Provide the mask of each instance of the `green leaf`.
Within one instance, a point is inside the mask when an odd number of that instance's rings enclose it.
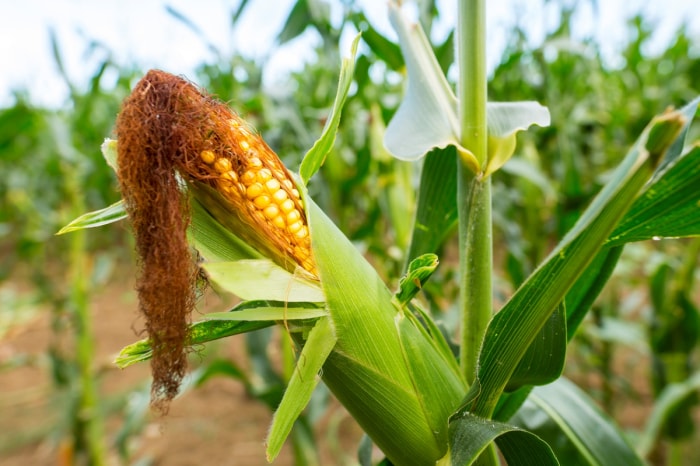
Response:
[[[693,375],[683,382],[673,383],[666,386],[656,399],[652,410],[640,439],[637,444],[637,450],[641,456],[647,457],[658,441],[662,433],[664,428],[677,412],[678,409],[683,407],[689,401],[695,401],[697,395],[700,390],[700,372]]]
[[[566,325],[566,314],[564,305],[559,305],[556,310],[545,324],[518,364],[506,387],[509,392],[526,385],[541,385],[553,382],[561,375],[566,357],[567,336]]]
[[[295,369],[279,406],[274,415],[267,439],[267,459],[270,463],[276,458],[280,451],[295,422],[310,400],[313,391],[320,379],[318,374],[336,342],[336,337],[330,318],[321,318],[311,330],[304,344]]]
[[[451,146],[444,149],[434,149],[426,156],[422,170],[412,238],[407,258],[409,261],[424,253],[435,253],[457,225],[457,178],[455,174],[458,160],[455,147]]]
[[[204,316],[204,320],[235,321],[255,321],[260,320],[279,321],[314,319],[327,316],[328,312],[324,309],[317,306],[311,303],[276,302],[266,301],[247,301],[246,304],[256,303],[256,305],[250,309],[233,309],[237,312],[227,312],[209,313]]]
[[[686,117],[686,121],[685,124],[678,138],[673,143],[659,165],[655,178],[666,171],[667,166],[675,162],[677,158],[683,154],[690,125],[696,114],[700,105],[700,97],[697,97],[677,111]]]
[[[204,365],[196,369],[189,374],[192,384],[196,387],[200,387],[210,379],[217,376],[225,376],[240,381],[245,385],[247,390],[250,388],[248,380],[244,370],[239,367],[235,362],[229,359],[218,359]]]
[[[399,290],[395,295],[400,307],[409,302],[421,289],[423,285],[429,278],[433,274],[439,263],[438,258],[435,254],[424,254],[413,260],[409,265],[406,275],[399,280]]]
[[[514,294],[501,311],[497,313],[489,324],[479,358],[478,377],[480,384],[473,387],[467,399],[472,398],[463,408],[481,416],[490,417],[502,392],[526,351],[566,294],[598,252],[613,229],[631,205],[641,189],[653,173],[656,165],[663,155],[663,151],[646,151],[647,138],[650,133],[663,130],[677,135],[682,127],[683,117],[679,112],[655,118],[650,124],[606,185],[570,231],[548,257]]]
[[[194,346],[219,339],[256,330],[274,325],[274,321],[233,321],[213,320],[193,323],[190,328],[190,338],[189,342],[190,346]],[[150,342],[147,338],[131,344],[122,349],[114,362],[120,368],[125,368],[135,363],[149,360],[152,356],[152,351]]]
[[[563,378],[549,385],[534,388],[526,403],[513,421],[538,434],[538,422],[543,421],[542,414],[546,414],[558,427],[575,449],[577,454],[585,460],[581,464],[596,466],[618,465],[641,466],[643,462],[630,446],[623,434],[609,417],[601,411],[585,392],[566,379]],[[565,450],[561,452],[557,449],[562,443],[554,439],[550,442],[562,464],[577,464]]]
[[[277,37],[277,42],[281,45],[297,37],[303,33],[309,24],[309,19],[311,16],[311,12],[309,11],[308,0],[297,0],[294,5],[282,29]]]
[[[382,35],[370,24],[364,13],[358,12],[352,16],[352,20],[357,29],[362,32],[362,39],[374,54],[385,63],[391,70],[398,71],[404,67],[404,63],[399,46]]]
[[[567,315],[567,339],[571,340],[589,310],[611,276],[623,251],[623,246],[616,247],[605,247],[598,253],[566,295],[565,303]]]
[[[244,300],[270,300],[288,302],[324,302],[325,298],[317,282],[306,279],[301,274],[292,274],[268,260],[241,260],[233,262],[206,262],[200,265],[206,273],[210,281],[219,289],[233,294]]]
[[[450,457],[452,466],[465,466],[473,464],[491,442],[496,441],[507,463],[522,466],[534,466],[555,465],[559,464],[549,445],[531,433],[514,426],[475,416],[469,413],[465,413],[451,419],[449,427],[450,443]]]
[[[697,187],[700,183],[700,145],[696,145],[689,151],[669,164],[666,170],[649,185],[608,240],[610,246],[619,245],[629,242],[674,237],[700,236],[700,191]]]
[[[70,223],[59,230],[56,234],[60,235],[75,231],[89,228],[93,228],[117,222],[127,217],[123,202],[121,200],[105,208],[84,214],[70,222]]]
[[[351,56],[342,60],[339,83],[334,103],[325,125],[321,136],[303,158],[299,171],[303,184],[306,185],[312,176],[318,171],[334,144],[342,110],[350,88],[353,78],[355,62],[355,58],[360,37],[359,33],[353,40],[351,48]]]
[[[443,43],[435,47],[434,50],[436,58],[440,65],[441,69],[444,74],[447,74],[450,67],[454,62],[455,49],[455,45],[454,41],[455,37],[455,31],[453,28],[450,32],[443,42]]]
[[[610,245],[619,245],[627,242],[668,237],[700,236],[700,194],[695,187],[700,180],[700,146],[697,142],[687,153],[683,151],[688,130],[700,103],[700,96],[675,113],[684,116],[683,128],[663,158],[653,177],[642,196],[637,200],[608,241]],[[662,139],[665,135],[659,134]]]

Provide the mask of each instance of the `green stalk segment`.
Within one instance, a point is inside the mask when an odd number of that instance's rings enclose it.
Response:
[[[487,326],[492,314],[492,227],[490,178],[482,175],[487,165],[488,149],[486,108],[487,94],[485,47],[486,28],[485,23],[485,2],[481,0],[463,0],[458,3],[458,46],[459,80],[458,84],[460,131],[461,145],[472,153],[480,166],[480,173],[474,174],[462,156],[458,160],[458,199],[460,267],[460,292],[462,323],[461,348],[461,366],[467,380],[470,384],[474,381],[478,353]]]

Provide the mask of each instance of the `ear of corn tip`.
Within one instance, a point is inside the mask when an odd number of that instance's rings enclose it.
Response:
[[[268,168],[260,157],[253,155],[251,143],[246,139],[238,140],[238,146],[245,152],[235,164],[227,156],[219,156],[212,150],[202,150],[199,155],[201,160],[208,166],[212,167],[219,181],[217,185],[221,192],[235,203],[238,197],[248,204],[252,218],[258,223],[271,226],[273,235],[277,235],[287,246],[287,254],[291,255],[306,270],[315,273],[315,266],[311,260],[310,245],[308,235],[308,228],[301,212],[300,195],[288,173],[282,168]],[[237,120],[233,119],[229,121],[231,129],[240,136],[245,137],[243,128]],[[269,149],[256,151],[264,155],[268,154]],[[273,167],[277,164],[273,162]]]

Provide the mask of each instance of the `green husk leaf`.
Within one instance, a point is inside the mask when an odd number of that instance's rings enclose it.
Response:
[[[400,306],[402,306],[409,302],[421,289],[423,285],[429,278],[433,274],[439,263],[437,255],[433,254],[424,254],[412,261],[409,265],[406,275],[399,280],[399,289],[395,296]]]
[[[101,147],[101,151],[104,158],[107,164],[116,172],[117,170],[117,140],[106,138]]]
[[[393,303],[392,296],[373,268],[319,208],[308,198],[306,202],[314,253],[328,308],[339,341],[323,367],[323,380],[337,398],[348,410],[382,451],[396,464],[433,464],[445,453],[446,444],[437,444],[433,432],[434,419],[442,417],[445,423],[451,411],[432,413],[430,419],[418,414],[426,412],[418,396],[412,371],[407,365],[395,321],[399,311]],[[457,390],[452,383],[434,387],[442,392],[432,408],[441,411],[444,403],[458,403],[465,389]],[[420,333],[412,343],[422,348],[419,352],[437,352],[433,342]],[[430,356],[436,362],[431,368],[437,373],[452,372],[452,366],[443,358]]]
[[[555,452],[563,464],[584,464],[596,466],[621,465],[640,466],[644,463],[629,444],[624,435],[615,425],[613,420],[599,409],[593,400],[577,386],[564,377],[554,383],[533,389],[527,402],[512,421],[539,434],[538,424],[543,421],[542,414],[546,414],[558,427],[560,433],[562,433],[575,449],[576,453],[563,449],[559,451],[565,444],[554,438],[548,439],[555,448]],[[547,432],[542,431],[542,436]]]
[[[414,316],[417,320],[415,325],[426,335],[426,338],[430,339],[433,345],[442,355],[442,359],[448,363],[455,374],[461,374],[459,367],[459,363],[445,335],[437,324],[429,314],[413,302],[407,305],[407,309],[411,312],[410,316]]]
[[[193,323],[190,328],[190,336],[189,345],[194,346],[223,338],[256,330],[274,325],[275,321],[234,321],[213,320],[209,321],[202,321]],[[150,340],[143,339],[126,346],[120,352],[114,361],[117,366],[122,369],[136,363],[149,360],[152,356],[152,352]]]
[[[244,300],[270,300],[288,302],[323,302],[325,298],[322,291],[317,282],[304,278],[301,271],[298,275],[290,273],[268,260],[241,260],[233,262],[205,262],[201,266],[206,273],[210,281],[219,289],[233,294]]]
[[[351,48],[351,56],[342,60],[339,83],[335,99],[321,136],[303,158],[299,171],[303,184],[306,185],[310,179],[318,170],[324,162],[326,157],[333,147],[340,119],[341,113],[353,79],[355,60],[358,45],[361,34],[358,34],[353,40]]]
[[[489,419],[481,418],[469,413],[464,413],[452,419],[449,426],[450,446],[450,458],[452,466],[467,466],[473,464],[491,442],[496,441],[507,463],[522,466],[534,466],[555,465],[559,464],[549,445],[535,435],[517,427]]]
[[[409,369],[409,373],[422,410],[422,415],[431,427],[436,445],[446,445],[448,440],[447,435],[447,415],[453,411],[457,405],[456,398],[445,397],[445,387],[452,387],[449,392],[458,393],[464,393],[467,384],[462,380],[457,364],[444,363],[445,354],[432,348],[425,344],[430,338],[422,327],[413,319],[411,314],[396,314],[396,324],[406,365]],[[442,366],[444,370],[434,370]],[[454,360],[453,356],[449,354],[449,359]]]
[[[290,307],[283,305],[286,303],[278,303],[281,305],[274,307],[267,307],[248,310],[243,310],[236,312],[226,312],[210,313],[205,316],[205,320],[248,321],[258,320],[279,321],[277,322],[285,321],[320,318],[328,315],[327,311],[323,309],[315,307]]]
[[[311,330],[304,344],[295,369],[279,406],[275,413],[266,442],[267,446],[266,456],[268,461],[272,462],[278,455],[295,422],[310,400],[313,391],[320,379],[318,374],[336,342],[336,338],[330,318],[321,318]]]
[[[261,255],[238,237],[233,234],[214,218],[210,214],[196,196],[191,196],[191,223],[188,231],[189,237],[201,257],[207,261],[216,262],[229,262],[247,259],[260,259]]]
[[[60,235],[79,230],[98,227],[114,223],[128,217],[122,201],[121,200],[105,208],[84,214],[75,219],[59,230],[56,234]]]

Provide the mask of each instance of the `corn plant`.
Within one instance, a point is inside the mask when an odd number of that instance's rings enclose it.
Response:
[[[273,418],[267,441],[267,459],[274,460],[321,379],[393,465],[500,463],[496,448],[509,464],[568,464],[571,458],[590,464],[642,464],[642,460],[612,421],[575,385],[561,377],[566,348],[628,242],[700,234],[697,190],[700,145],[684,148],[687,129],[699,101],[653,118],[603,188],[564,237],[495,315],[492,308],[491,179],[516,151],[516,131],[549,124],[548,109],[535,102],[487,103],[485,65],[485,1],[460,2],[456,36],[459,77],[455,96],[421,27],[406,20],[398,4],[390,3],[390,17],[397,32],[408,77],[406,95],[385,132],[385,146],[397,158],[414,161],[424,157],[415,217],[404,277],[391,289],[309,195],[306,188],[332,150],[341,111],[352,82],[356,37],[351,58],[344,59],[336,99],[323,132],[305,156],[296,175],[288,170],[258,134],[230,109],[186,81],[162,71],[147,72],[124,103],[116,123],[116,139],[103,145],[104,156],[117,172],[124,201],[76,219],[64,232],[130,218],[142,264],[137,287],[149,337],[124,348],[116,363],[122,367],[150,358],[154,379],[151,395],[155,406],[166,411],[186,371],[186,354],[203,343],[277,324],[283,326],[298,350],[296,367]],[[457,346],[419,301],[419,292],[438,266],[437,252],[455,221],[459,226],[460,269],[458,306],[461,325]],[[229,312],[204,315],[203,321],[190,321],[201,276],[217,290],[234,294],[243,301]],[[567,452],[528,431],[524,412],[548,415],[574,447]]]

